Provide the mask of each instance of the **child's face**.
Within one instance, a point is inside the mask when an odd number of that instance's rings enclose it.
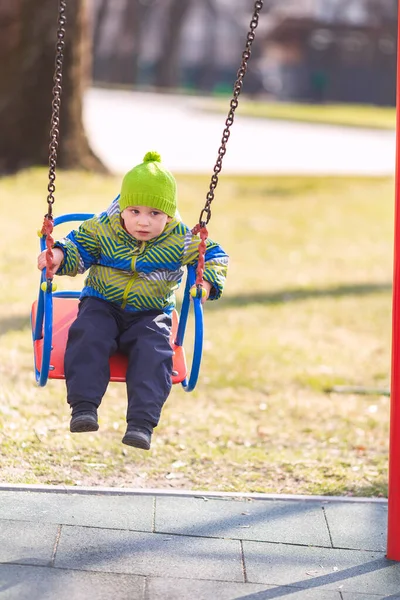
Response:
[[[171,221],[171,217],[160,210],[144,206],[133,206],[125,208],[121,213],[121,216],[124,222],[124,226],[128,233],[138,240],[143,241],[148,241],[160,235],[163,231],[167,223]]]

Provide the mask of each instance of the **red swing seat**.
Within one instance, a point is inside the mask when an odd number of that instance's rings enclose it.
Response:
[[[64,359],[69,327],[77,316],[79,299],[75,298],[71,298],[53,297],[53,315],[52,338],[50,360],[50,364],[48,376],[51,379],[65,379],[64,366]],[[173,359],[173,370],[172,383],[175,384],[183,382],[187,375],[187,368],[185,354],[183,346],[177,346],[174,342],[177,333],[178,323],[178,315],[175,310],[172,314],[172,327],[170,340],[171,346],[174,352]],[[115,382],[124,382],[127,368],[127,357],[121,353],[118,352],[110,358],[110,381]],[[43,337],[33,342],[34,352],[34,360],[37,367],[42,366]],[[34,330],[36,322],[38,300],[33,302],[31,314],[32,329]]]

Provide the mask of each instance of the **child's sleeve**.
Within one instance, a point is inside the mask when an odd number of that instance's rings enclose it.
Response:
[[[56,274],[63,275],[74,276],[87,270],[91,266],[96,263],[100,255],[100,247],[97,232],[97,217],[94,217],[82,223],[78,230],[71,231],[66,237],[54,244],[55,248],[60,248],[64,254],[64,259]]]
[[[221,296],[225,282],[228,264],[228,256],[219,244],[218,244],[207,238],[206,244],[204,275],[204,280],[208,281],[212,286],[211,292],[209,298],[211,300],[216,300]],[[190,231],[186,236],[182,265],[196,265],[199,257],[199,237],[194,236]]]

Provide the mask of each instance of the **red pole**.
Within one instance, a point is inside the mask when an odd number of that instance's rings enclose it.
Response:
[[[389,464],[388,513],[387,559],[400,561],[400,42],[400,21],[398,17],[397,73],[396,116],[396,160],[394,246],[393,287],[392,310],[392,357],[391,390]],[[398,14],[400,10],[400,0],[398,6]]]

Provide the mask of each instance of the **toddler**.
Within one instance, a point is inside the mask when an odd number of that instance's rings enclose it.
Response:
[[[128,172],[123,179],[120,194],[106,211],[82,223],[79,228],[54,244],[51,270],[53,274],[74,276],[89,269],[80,298],[78,314],[69,331],[64,363],[67,392],[67,400],[71,408],[70,432],[98,431],[97,411],[109,383],[109,357],[118,350],[128,356],[126,382],[128,401],[126,420],[127,428],[122,443],[149,451],[153,430],[159,422],[161,411],[171,389],[172,363],[172,349],[170,344],[171,314],[175,306],[174,290],[179,286],[183,275],[183,266],[197,264],[199,240],[181,220],[177,211],[176,181],[171,173],[162,165],[160,155],[155,152],[148,152],[141,163]],[[221,296],[227,271],[228,257],[219,245],[208,239],[206,243],[204,278],[205,299],[215,300]],[[46,250],[38,256],[38,268],[42,270],[46,265]]]

